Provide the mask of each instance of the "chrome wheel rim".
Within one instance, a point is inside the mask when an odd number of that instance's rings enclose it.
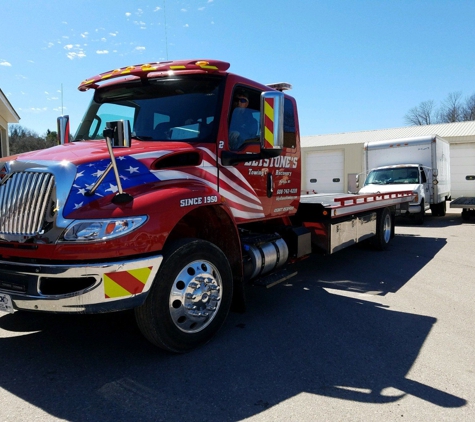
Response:
[[[384,221],[383,228],[384,239],[385,243],[389,243],[391,235],[391,217],[388,213],[385,217]]]
[[[222,282],[221,277],[217,269],[211,262],[204,260],[197,260],[188,264],[183,268],[175,279],[170,292],[169,303],[170,314],[173,322],[177,328],[186,333],[195,333],[200,331],[207,327],[213,320],[216,316],[219,308],[222,296]]]

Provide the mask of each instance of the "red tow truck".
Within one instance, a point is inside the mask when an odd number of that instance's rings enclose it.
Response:
[[[60,313],[99,313],[134,309],[137,323],[144,336],[155,345],[172,352],[186,352],[208,341],[222,325],[230,309],[244,310],[244,287],[247,282],[271,286],[294,275],[292,264],[319,250],[329,253],[369,238],[378,249],[385,249],[394,234],[394,214],[413,199],[412,192],[366,195],[301,195],[301,162],[297,108],[295,100],[284,92],[289,84],[264,85],[228,72],[229,63],[213,60],[181,60],[130,66],[97,75],[82,82],[79,91],[92,91],[93,98],[72,140],[69,136],[68,116],[58,118],[59,145],[49,149],[30,152],[0,159],[0,310],[10,312],[18,310]],[[239,129],[230,134],[240,103],[256,127],[244,137]],[[243,143],[233,151],[229,143],[230,137]]]

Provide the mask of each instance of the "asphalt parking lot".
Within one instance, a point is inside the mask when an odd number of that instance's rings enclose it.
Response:
[[[404,220],[398,222],[395,238],[387,251],[376,252],[361,244],[328,256],[317,255],[298,264],[298,276],[270,289],[251,287],[247,290],[248,310],[243,314],[231,314],[217,337],[205,347],[185,355],[170,355],[157,350],[141,337],[130,312],[105,315],[52,315],[20,313],[0,315],[0,421],[218,421],[443,421],[471,421],[475,412],[475,309],[473,302],[475,295],[475,220],[463,223],[459,212],[450,209],[445,217],[434,218],[429,213],[423,227]]]

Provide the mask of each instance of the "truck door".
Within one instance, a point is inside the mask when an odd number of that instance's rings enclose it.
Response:
[[[295,103],[289,98],[284,98],[284,112],[283,127],[284,135],[283,150],[281,156],[273,158],[272,169],[274,187],[274,191],[270,213],[272,217],[283,216],[295,213],[297,209],[300,200],[301,178],[300,146],[298,128],[297,116]]]
[[[422,186],[424,191],[424,195],[425,207],[426,207],[433,202],[432,197],[433,199],[434,191],[433,193],[434,186],[432,186],[430,190],[429,187],[429,183],[427,183],[427,178],[426,173],[423,167],[420,167],[420,182]]]
[[[255,159],[231,165],[220,166],[219,174],[221,194],[226,197],[236,220],[240,222],[257,220],[288,213],[290,209],[295,209],[300,193],[300,165],[298,158],[297,126],[294,115],[294,108],[292,102],[288,99],[288,105],[285,109],[289,111],[288,117],[284,119],[284,127],[287,121],[288,130],[284,137],[284,150],[281,155],[273,158]],[[235,85],[231,96],[226,137],[227,141],[223,146],[225,150],[241,155],[246,154],[257,156],[260,151],[261,116],[260,105],[262,91],[243,85]]]
[[[256,162],[240,162],[236,164],[219,166],[219,191],[226,199],[237,222],[242,222],[262,219],[269,215],[271,203],[267,190],[269,166],[263,159]],[[260,97],[261,91],[244,85],[236,85],[231,93],[227,119],[226,131],[224,135],[225,141],[220,141],[219,149],[237,154],[257,154],[260,150]]]

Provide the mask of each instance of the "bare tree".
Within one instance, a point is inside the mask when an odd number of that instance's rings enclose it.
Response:
[[[466,121],[471,121],[475,120],[475,94],[470,95],[472,96],[466,98],[465,103],[465,105],[463,111],[463,120]]]
[[[449,94],[445,100],[444,100],[440,109],[438,119],[440,123],[445,123],[458,122],[463,121],[464,107],[461,98],[463,93],[459,92],[455,92]]]
[[[421,102],[418,106],[411,109],[409,111],[404,117],[405,121],[410,125],[425,125],[441,123],[446,123],[466,121],[471,121],[475,120],[475,94],[472,95],[464,100],[462,100],[462,92],[453,92],[448,95],[438,110],[435,110],[434,101],[432,100]]]
[[[434,101],[432,100],[422,102],[417,106],[411,109],[404,117],[405,121],[410,125],[427,125],[435,123]]]

